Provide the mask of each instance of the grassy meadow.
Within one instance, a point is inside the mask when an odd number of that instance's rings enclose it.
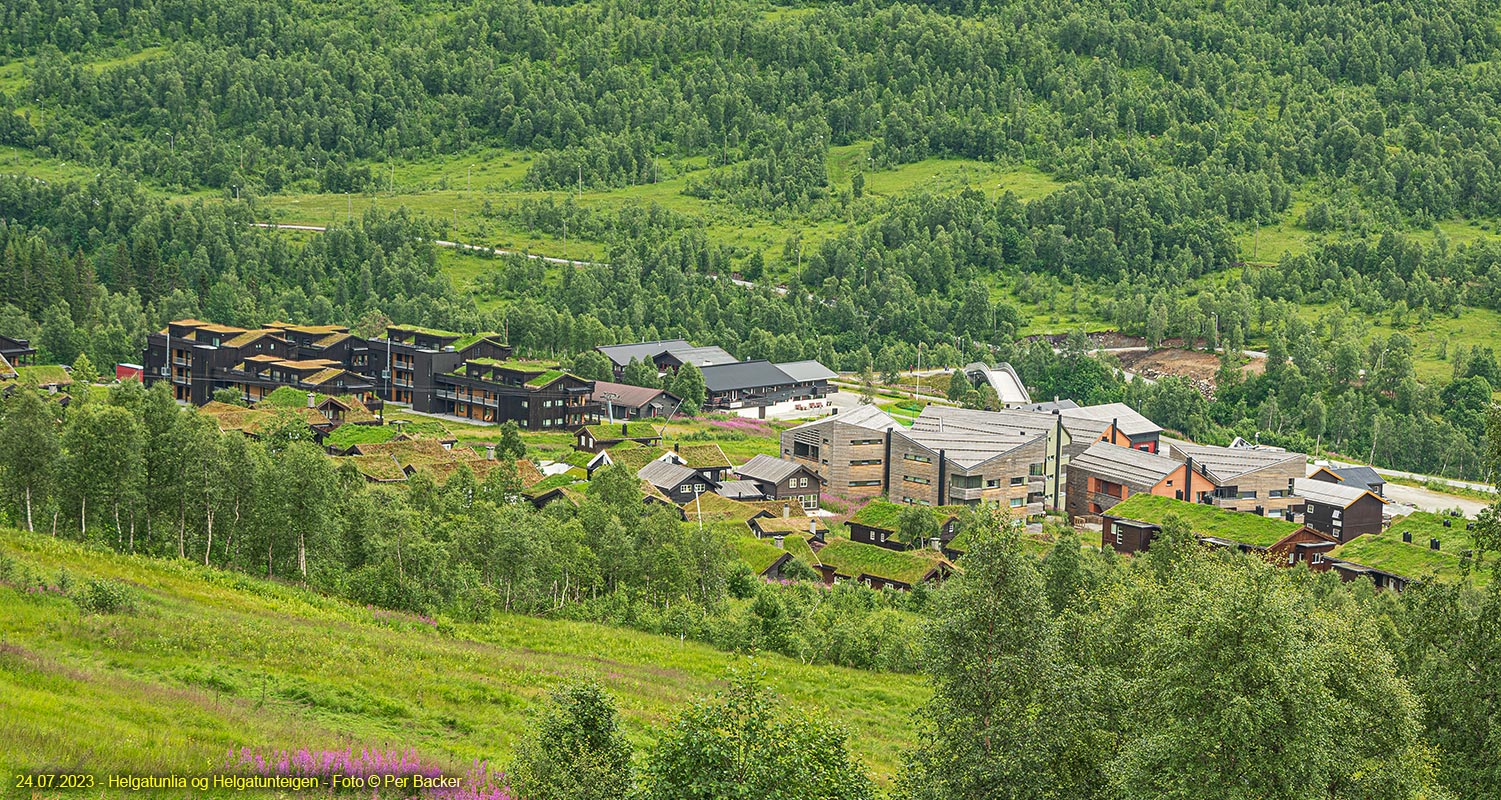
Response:
[[[702,645],[596,625],[504,616],[489,624],[463,624],[359,607],[300,589],[190,564],[115,555],[38,535],[0,530],[0,554],[11,567],[0,596],[0,673],[0,764],[6,775],[39,770],[145,774],[201,773],[222,765],[230,749],[415,748],[425,760],[466,766],[478,758],[505,762],[539,698],[570,675],[595,677],[617,698],[631,740],[645,746],[690,698],[717,691],[731,667],[747,668],[747,660]],[[787,703],[825,714],[850,727],[852,746],[881,780],[889,779],[911,738],[910,714],[929,692],[920,677],[808,666],[778,656],[759,656],[754,661]],[[81,585],[93,577],[125,582],[137,599],[134,614],[86,614],[66,595],[36,586]]]

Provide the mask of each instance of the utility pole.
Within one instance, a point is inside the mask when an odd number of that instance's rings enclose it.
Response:
[[[466,179],[466,191],[472,191],[472,165],[467,166]]]
[[[563,224],[563,257],[565,261],[568,259],[567,244],[567,219],[564,217]]]
[[[347,206],[347,219],[352,222],[352,199],[349,194],[348,190],[345,191],[346,196]]]
[[[919,342],[917,346],[917,359],[916,390],[914,396],[914,400],[919,400],[921,393],[922,364],[921,360],[923,343]]]
[[[579,164],[578,171],[578,187],[576,196],[581,200],[582,184],[582,168]]]

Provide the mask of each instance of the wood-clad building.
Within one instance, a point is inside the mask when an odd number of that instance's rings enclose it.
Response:
[[[1290,520],[1294,515],[1293,509],[1301,504],[1294,494],[1294,481],[1303,478],[1307,468],[1307,458],[1304,454],[1273,448],[1208,446],[1163,437],[1164,454],[1184,463],[1190,459],[1213,476],[1218,484],[1211,497],[1211,502],[1218,507]]]
[[[1344,542],[1364,534],[1374,534],[1382,531],[1384,511],[1387,501],[1367,489],[1305,478],[1296,480],[1294,490],[1302,505],[1302,521],[1307,525],[1328,534],[1338,541]]]
[[[1286,566],[1302,563],[1317,571],[1327,569],[1326,557],[1339,544],[1333,538],[1306,525],[1199,503],[1189,503],[1157,495],[1138,494],[1112,507],[1102,515],[1101,545],[1123,553],[1135,553],[1147,550],[1170,515],[1182,520],[1198,540],[1203,544],[1265,555],[1275,563]]]
[[[760,454],[733,470],[740,479],[754,482],[765,499],[796,502],[802,510],[818,509],[820,494],[822,490],[822,480],[815,471],[803,463]]]
[[[1067,510],[1071,519],[1098,516],[1134,494],[1152,494],[1197,503],[1207,502],[1217,486],[1216,482],[1192,461],[1182,462],[1143,450],[1124,447],[1097,440],[1070,462],[1068,471]]]
[[[781,458],[808,466],[823,482],[824,490],[849,498],[873,497],[885,493],[888,456],[888,432],[900,427],[892,417],[873,405],[864,405],[848,412],[831,415],[784,431],[780,439]]]

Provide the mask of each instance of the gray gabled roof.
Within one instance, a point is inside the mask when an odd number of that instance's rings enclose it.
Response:
[[[751,480],[724,480],[715,491],[721,496],[737,500],[750,499],[759,500],[764,498],[764,494],[757,483]]]
[[[837,373],[815,360],[793,361],[774,365],[791,379],[799,383],[808,383],[821,380],[830,380],[837,377]]]
[[[929,404],[922,411],[912,426],[912,430],[964,431],[1029,436],[1048,433],[1056,429],[1060,417],[1052,414],[1011,409],[999,411],[989,411],[959,408]]]
[[[1162,438],[1162,443],[1166,444],[1175,459],[1182,460],[1192,458],[1196,466],[1201,466],[1209,471],[1218,481],[1228,481],[1251,472],[1278,465],[1285,465],[1296,473],[1295,477],[1302,478],[1307,459],[1304,454],[1285,451],[1212,446],[1166,438]]]
[[[668,405],[676,405],[681,403],[681,399],[671,393],[661,389],[602,381],[594,381],[594,388],[591,394],[591,399],[602,404],[608,402],[615,407],[641,408],[661,396],[665,396]]]
[[[712,365],[701,369],[707,390],[713,392],[719,392],[766,387],[786,386],[796,383],[770,361],[760,360],[717,365]]]
[[[743,477],[765,482],[778,483],[799,470],[804,469],[802,465],[795,462],[783,460],[769,455],[759,454],[741,466],[734,468],[735,473]]]
[[[1171,458],[1098,440],[1069,462],[1069,469],[1083,471],[1106,478],[1112,482],[1151,486],[1156,484],[1183,464]]]
[[[1356,487],[1303,478],[1294,480],[1294,495],[1310,501],[1345,509],[1368,494],[1383,504],[1387,504],[1386,500],[1362,487]]]
[[[1059,409],[1067,425],[1072,421],[1081,422],[1092,431],[1096,426],[1102,433],[1113,422],[1117,423],[1120,432],[1131,437],[1161,433],[1161,427],[1124,403],[1109,403],[1098,405]]]
[[[841,423],[880,432],[902,427],[891,416],[874,404],[858,406],[850,411],[837,413],[801,424],[790,430],[802,430],[832,423]]]
[[[895,435],[904,437],[935,453],[942,451],[945,459],[962,469],[970,469],[1032,443],[1046,440],[1046,433],[989,432],[969,431],[953,429],[945,430],[932,429],[920,430],[915,425],[910,429],[897,431]]]
[[[708,366],[738,362],[735,357],[718,346],[690,347],[670,347],[652,356],[669,355],[681,364],[691,363],[700,368]]]
[[[607,356],[615,365],[623,367],[633,360],[650,361],[660,354],[671,349],[690,349],[694,346],[682,339],[671,339],[634,343],[599,346],[595,349]]]
[[[648,463],[638,470],[637,477],[650,483],[660,488],[671,488],[686,483],[707,481],[704,477],[694,469],[671,462],[654,460]]]
[[[1385,484],[1385,480],[1374,468],[1367,466],[1343,466],[1339,467],[1329,467],[1330,471],[1339,476],[1341,485],[1351,486],[1357,488],[1367,488]]]

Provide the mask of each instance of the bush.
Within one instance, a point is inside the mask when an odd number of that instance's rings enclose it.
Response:
[[[106,579],[89,579],[80,589],[71,595],[73,600],[84,612],[98,614],[133,613],[136,609],[136,599],[133,591],[123,583]]]

